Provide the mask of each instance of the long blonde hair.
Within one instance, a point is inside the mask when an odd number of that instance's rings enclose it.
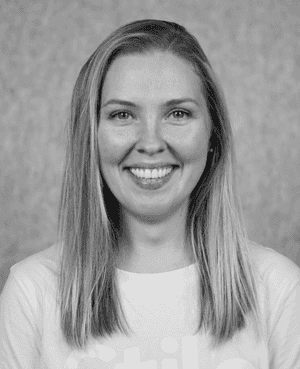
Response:
[[[200,77],[212,124],[210,143],[213,152],[208,154],[206,167],[196,187],[191,193],[186,224],[186,237],[192,248],[199,274],[199,301],[200,321],[195,333],[203,328],[211,334],[213,348],[223,344],[246,326],[246,317],[250,315],[254,318],[258,339],[260,334],[260,320],[254,269],[249,252],[245,228],[236,183],[234,142],[225,100],[217,78],[206,56],[195,37],[177,23],[159,20],[147,19],[127,24],[116,30],[102,42],[81,69],[73,91],[69,117],[66,126],[66,153],[59,208],[57,242],[62,242],[57,297],[62,332],[66,341],[72,348],[83,349],[91,338],[110,336],[118,331],[129,335],[130,328],[127,323],[120,303],[116,282],[116,256],[118,252],[119,204],[104,181],[101,173],[97,132],[99,123],[101,94],[104,78],[112,62],[120,55],[145,54],[154,51],[171,53],[186,61]]]

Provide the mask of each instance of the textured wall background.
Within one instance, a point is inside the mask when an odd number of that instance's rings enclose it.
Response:
[[[11,265],[34,253],[44,249],[55,242],[58,200],[62,173],[62,163],[64,150],[62,132],[73,87],[81,66],[104,38],[117,27],[134,20],[145,18],[156,18],[174,21],[183,25],[196,36],[212,63],[224,87],[235,133],[239,166],[239,184],[250,238],[259,243],[274,248],[300,265],[300,124],[299,120],[300,74],[300,2],[284,0],[184,0],[143,0],[63,0],[25,1],[1,0],[0,55],[0,125],[0,189],[1,212],[0,217],[0,292],[5,282]]]

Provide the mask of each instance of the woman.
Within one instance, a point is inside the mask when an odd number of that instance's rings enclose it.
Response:
[[[235,180],[236,168],[233,137],[223,94],[211,66],[197,40],[183,27],[173,22],[146,19],[128,24],[116,30],[97,48],[81,70],[75,85],[67,128],[67,151],[59,213],[59,243],[13,266],[1,297],[2,359],[4,368],[169,368],[300,369],[300,270],[293,262],[274,251],[247,240]]]

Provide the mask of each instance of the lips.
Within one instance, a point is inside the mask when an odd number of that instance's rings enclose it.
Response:
[[[128,173],[130,177],[137,186],[145,190],[157,190],[162,187],[170,181],[176,171],[173,167],[173,170],[169,173],[163,177],[159,178],[149,178],[139,177],[135,175],[129,170],[127,170]]]
[[[155,169],[172,167],[174,169],[175,167],[179,167],[179,165],[175,164],[164,163],[150,164],[145,163],[141,163],[139,164],[135,164],[128,166],[124,167],[124,170],[129,169],[140,169],[147,170],[145,169],[153,170]]]
[[[129,169],[131,173],[132,173],[139,178],[146,179],[157,179],[162,178],[169,174],[173,169],[171,165],[170,167],[161,168],[152,170],[146,169],[147,170],[133,168],[131,169],[132,168]]]

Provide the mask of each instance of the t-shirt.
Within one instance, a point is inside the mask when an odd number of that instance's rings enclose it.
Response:
[[[93,339],[85,350],[72,350],[63,340],[56,308],[55,294],[57,286],[59,245],[55,244],[48,248],[27,258],[11,267],[9,276],[2,292],[0,302],[1,351],[0,367],[4,369],[44,369],[97,369],[219,369],[300,369],[300,268],[286,257],[271,249],[250,242],[252,255],[259,271],[260,281],[258,292],[259,304],[263,318],[263,338],[257,341],[251,324],[235,335],[229,342],[217,349],[210,349],[208,336],[200,332],[195,334],[199,317],[197,298],[198,294],[196,264],[168,272],[147,274],[135,273],[117,269],[117,282],[119,287],[121,302],[127,321],[134,334],[116,334],[109,338]]]

